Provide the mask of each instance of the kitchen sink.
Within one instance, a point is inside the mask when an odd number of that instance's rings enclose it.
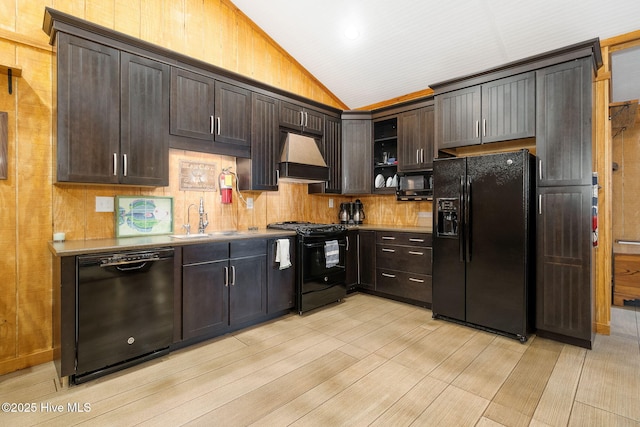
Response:
[[[236,235],[240,233],[241,232],[233,230],[230,230],[226,231],[218,231],[210,233],[210,235],[214,236],[219,235],[225,236],[232,235]]]
[[[226,231],[213,231],[215,232],[200,234],[202,233],[184,234],[177,234],[168,236],[172,238],[183,239],[196,239],[209,237],[224,236],[230,236],[240,234],[241,232],[233,230]]]

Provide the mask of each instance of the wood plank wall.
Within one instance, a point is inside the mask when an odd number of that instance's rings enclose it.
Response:
[[[603,65],[598,73],[595,84],[595,107],[594,126],[595,130],[594,149],[594,166],[599,176],[599,197],[598,202],[599,224],[599,246],[595,252],[595,325],[597,333],[610,334],[610,309],[612,302],[611,295],[613,242],[615,238],[614,227],[615,222],[613,209],[614,201],[614,181],[612,169],[613,157],[613,138],[609,113],[611,78],[611,71],[610,54],[616,51],[640,45],[640,31],[636,31],[601,41]]]
[[[13,94],[9,96],[7,78],[0,78],[0,111],[8,112],[8,180],[0,180],[0,238],[4,251],[0,266],[0,374],[51,360],[51,331],[52,259],[46,244],[54,231],[66,231],[68,239],[86,239],[112,237],[114,232],[113,213],[95,213],[95,197],[133,194],[170,195],[175,198],[175,225],[177,232],[186,221],[186,208],[203,196],[210,223],[209,230],[244,229],[251,226],[264,227],[269,222],[286,220],[337,221],[340,202],[352,199],[348,197],[334,197],[334,208],[328,208],[328,197],[306,195],[306,186],[282,184],[279,192],[242,194],[254,198],[254,209],[248,211],[235,193],[233,205],[220,205],[218,193],[180,191],[177,176],[181,159],[216,163],[219,169],[234,165],[234,158],[172,150],[170,154],[170,187],[156,189],[125,187],[77,185],[53,185],[54,172],[52,90],[54,86],[52,49],[42,29],[44,10],[47,6],[197,58],[329,105],[346,109],[345,105],[227,0],[33,0],[28,2],[0,2],[0,64],[16,64],[22,68],[22,77],[13,79]],[[370,221],[397,223],[401,217],[415,220],[418,210],[430,210],[429,204],[397,205],[393,197],[387,195],[366,211]]]
[[[263,227],[269,222],[283,220],[336,221],[339,203],[353,198],[334,197],[334,208],[329,209],[327,196],[308,196],[304,185],[283,185],[278,193],[245,193],[244,197],[254,197],[255,208],[247,210],[235,194],[233,205],[220,205],[217,193],[180,192],[176,178],[179,161],[183,159],[213,162],[222,167],[233,165],[233,157],[202,155],[176,150],[171,151],[171,181],[169,187],[156,189],[75,185],[53,185],[54,156],[53,151],[53,52],[41,28],[45,7],[48,6],[251,77],[264,82],[338,108],[347,107],[255,25],[228,0],[31,0],[15,2],[0,2],[0,64],[14,64],[22,67],[22,76],[13,78],[13,94],[9,96],[7,78],[0,78],[0,111],[8,112],[8,151],[7,180],[0,180],[0,241],[4,249],[0,264],[0,374],[51,360],[51,327],[52,259],[46,244],[54,231],[66,231],[69,239],[111,237],[113,233],[113,214],[94,213],[95,197],[122,194],[172,195],[176,200],[176,228],[183,224],[187,206],[204,196],[211,223],[209,230],[242,229],[251,226]],[[415,225],[418,212],[432,210],[429,203],[396,203],[394,196],[363,197],[368,223]],[[606,263],[606,250],[601,250],[598,259],[598,318],[604,329],[608,328],[608,303],[605,289],[610,280],[610,260]],[[381,107],[428,93],[428,88],[423,91],[379,103],[374,107]],[[605,123],[598,139],[599,149],[611,151]],[[608,100],[598,97],[598,112],[605,111]],[[605,77],[598,89],[599,94],[606,92],[607,82]],[[601,229],[608,226],[602,215],[607,210],[605,205],[601,210]],[[608,185],[606,174],[602,174],[601,183]],[[600,113],[597,119],[602,124],[605,115]],[[601,246],[607,233],[601,232]]]

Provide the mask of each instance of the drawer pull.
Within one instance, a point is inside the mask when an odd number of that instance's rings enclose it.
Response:
[[[382,273],[382,276],[390,278],[395,278],[396,276],[392,274],[384,273]]]
[[[382,239],[385,240],[393,240],[397,239],[395,237],[387,236],[382,236]]]
[[[420,283],[424,283],[424,280],[420,279],[412,278],[410,276],[409,281]]]
[[[394,249],[382,248],[383,253],[384,252],[388,252],[393,253],[396,251]]]
[[[416,242],[423,243],[424,241],[424,239],[414,238],[410,238],[409,241],[412,242]]]
[[[407,252],[412,255],[420,255],[420,256],[424,255],[424,252],[411,251]]]

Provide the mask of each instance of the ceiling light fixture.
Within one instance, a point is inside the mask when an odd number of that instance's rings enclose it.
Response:
[[[357,39],[360,35],[360,31],[354,26],[348,26],[344,31],[344,35],[347,39],[352,40],[353,40]]]

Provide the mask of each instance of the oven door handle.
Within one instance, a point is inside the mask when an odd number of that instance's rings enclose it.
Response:
[[[320,242],[322,243],[303,243],[304,247],[309,248],[325,247],[325,242]],[[338,241],[338,245],[341,246],[346,247],[346,242],[344,241]]]

